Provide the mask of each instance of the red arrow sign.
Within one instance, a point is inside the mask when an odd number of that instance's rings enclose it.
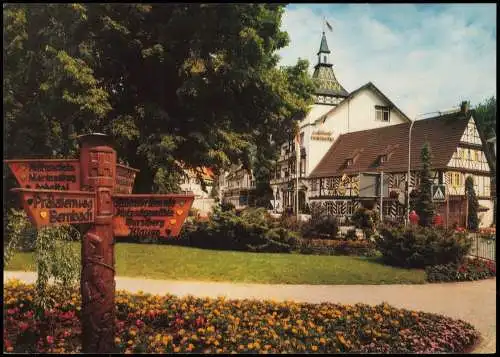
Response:
[[[22,203],[25,210],[33,223],[38,227],[51,225],[90,223],[94,222],[96,202],[95,192],[77,191],[43,190],[19,189],[13,189],[21,194]]]
[[[35,189],[75,191],[80,190],[80,167],[79,160],[57,159],[46,159],[42,160],[34,159],[26,160],[5,160],[11,170],[22,188]]]
[[[120,195],[114,194],[113,201],[115,211],[113,218],[113,231],[115,236],[130,236],[164,237],[177,236],[180,232],[181,227],[186,218],[194,200],[194,195],[164,194],[152,194]]]
[[[114,191],[115,193],[124,194],[131,194],[136,175],[140,170],[129,167],[125,165],[117,164],[116,167],[116,177]]]

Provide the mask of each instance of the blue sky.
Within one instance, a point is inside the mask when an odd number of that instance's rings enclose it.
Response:
[[[461,100],[468,100],[475,105],[496,93],[496,4],[292,4],[287,6],[281,28],[289,33],[290,44],[280,51],[282,65],[294,65],[299,57],[308,59],[312,70],[317,61],[316,54],[320,45],[323,15],[333,27],[333,32],[325,31],[331,52],[330,57],[337,78],[347,91],[352,91],[364,84],[371,81],[408,115],[413,118],[418,114],[455,107]]]

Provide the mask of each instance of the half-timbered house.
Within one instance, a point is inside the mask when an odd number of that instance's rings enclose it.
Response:
[[[410,124],[405,123],[386,127],[349,133],[341,135],[309,176],[311,188],[310,205],[322,208],[332,215],[343,217],[350,216],[356,208],[366,204],[373,205],[380,210],[380,195],[382,190],[383,204],[382,210],[384,216],[403,220],[406,210],[406,188],[408,165],[408,149]],[[484,153],[482,140],[477,130],[472,111],[463,108],[458,111],[432,118],[415,121],[411,134],[410,191],[419,185],[419,172],[422,167],[420,155],[422,147],[426,141],[430,144],[432,155],[432,171],[434,184],[446,184],[445,202],[435,204],[446,225],[465,225],[467,206],[465,196],[465,180],[468,175],[473,177],[475,190],[479,200],[481,226],[489,226],[493,220],[493,204],[490,188],[491,171]]]
[[[238,209],[244,208],[248,206],[253,206],[255,199],[255,178],[252,171],[245,169],[242,165],[236,166],[236,165],[228,172],[222,173],[219,177],[220,193],[222,197],[222,202],[232,204]]]

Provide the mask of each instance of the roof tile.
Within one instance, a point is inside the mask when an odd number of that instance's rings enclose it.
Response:
[[[408,145],[409,123],[405,123],[386,127],[344,134],[337,139],[327,153],[313,171],[309,177],[329,177],[364,172],[405,172],[408,168]],[[447,115],[416,121],[412,129],[411,156],[411,170],[417,170],[421,168],[420,152],[423,145],[426,141],[430,143],[432,158],[432,168],[445,168],[454,153],[469,120],[471,111],[467,116],[458,112]],[[385,163],[379,165],[379,156],[388,149],[388,145],[391,145],[392,154]],[[353,164],[349,167],[345,166],[346,159],[352,156],[358,150],[363,150]]]

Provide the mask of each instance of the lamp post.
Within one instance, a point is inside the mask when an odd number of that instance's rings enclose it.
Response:
[[[411,122],[409,130],[408,149],[408,166],[406,182],[406,190],[407,206],[405,218],[405,222],[406,226],[407,226],[409,222],[410,204],[409,190],[410,182],[410,174],[411,152],[411,134],[413,126],[418,117],[418,116]]]
[[[408,149],[408,165],[406,183],[406,195],[407,205],[405,221],[406,227],[409,223],[410,205],[409,189],[410,183],[410,176],[411,154],[411,135],[413,126],[416,121],[423,116],[431,114],[437,114],[441,115],[447,113],[458,110],[455,108],[451,108],[453,109],[442,111],[435,111],[427,113],[419,114],[415,117],[415,119],[411,122],[409,130]]]

